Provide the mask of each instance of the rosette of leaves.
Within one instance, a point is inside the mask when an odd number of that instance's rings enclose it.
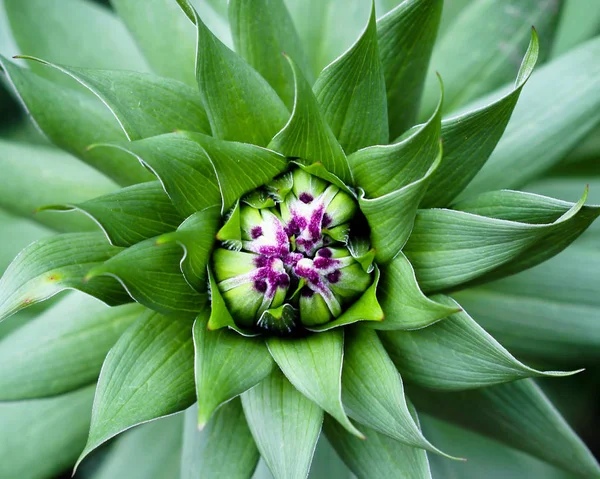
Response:
[[[600,214],[600,207],[587,205],[585,182],[576,203],[513,190],[555,164],[598,123],[598,37],[531,73],[547,57],[535,31],[523,23],[523,13],[532,14],[543,40],[552,38],[559,16],[558,2],[474,2],[467,5],[434,48],[443,7],[441,0],[361,1],[230,0],[228,7],[219,2],[113,0],[115,14],[83,1],[4,0],[5,19],[26,63],[0,58],[5,77],[37,126],[58,148],[3,142],[1,206],[19,216],[38,211],[24,235],[42,236],[13,259],[0,282],[0,317],[9,318],[0,329],[1,477],[47,477],[94,454],[102,462],[94,477],[302,478],[327,476],[377,478],[466,477],[460,445],[468,442],[462,427],[494,438],[475,447],[492,463],[506,445],[540,459],[526,473],[561,474],[545,463],[584,477],[600,477],[599,464],[531,378],[572,375],[524,364],[485,331],[454,296],[485,312],[484,284],[533,268],[566,249]],[[313,246],[286,210],[321,199],[334,190],[340,207],[318,217]],[[286,251],[277,257],[256,247],[270,221],[280,226]],[[458,425],[459,429],[426,417],[425,430],[431,438],[458,437],[444,452],[422,432],[418,411]],[[320,258],[354,268],[317,271]],[[272,284],[257,275],[268,259],[276,278]],[[504,23],[495,29],[479,21],[503,13]],[[510,41],[491,58],[484,54],[499,41]],[[244,262],[241,256],[261,253],[267,260]],[[440,79],[426,72],[432,54]],[[519,345],[535,359],[539,347]],[[37,304],[69,289],[45,307]],[[549,104],[550,90],[561,99]]]

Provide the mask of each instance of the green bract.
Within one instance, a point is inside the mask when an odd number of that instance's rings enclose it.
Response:
[[[463,4],[459,18],[442,17],[443,0],[228,0],[112,0],[114,12],[83,0],[5,0],[2,15],[22,56],[0,42],[0,64],[12,91],[53,146],[0,139],[0,220],[10,235],[23,230],[23,251],[7,264],[0,283],[0,320],[0,345],[0,477],[50,477],[76,464],[82,477],[251,479],[324,477],[403,478],[491,477],[495,459],[518,448],[544,462],[524,458],[524,477],[562,477],[559,469],[585,477],[600,477],[600,465],[532,379],[574,375],[543,366],[555,358],[578,359],[580,349],[597,361],[600,342],[597,313],[588,311],[580,328],[569,328],[578,307],[589,306],[583,289],[598,277],[578,277],[591,255],[576,248],[538,267],[569,246],[600,216],[600,206],[587,205],[589,180],[577,178],[578,195],[569,202],[543,195],[543,184],[513,191],[553,167],[600,122],[600,39],[592,28],[576,49],[544,65],[560,14],[559,1],[514,0],[446,2],[450,12]],[[86,471],[87,457],[108,441],[109,448],[96,471]],[[529,358],[534,367],[518,360],[487,329]],[[484,470],[459,460],[486,453]],[[478,443],[463,427],[500,441]],[[548,305],[558,297],[566,313]],[[59,294],[50,303],[23,310]]]

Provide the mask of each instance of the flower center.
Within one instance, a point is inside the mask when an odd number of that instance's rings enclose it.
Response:
[[[241,238],[240,251],[216,250],[213,263],[218,286],[234,319],[245,326],[256,326],[281,332],[290,331],[296,327],[298,321],[308,327],[325,323],[340,315],[345,304],[366,289],[371,279],[352,256],[346,245],[350,221],[356,210],[354,199],[335,185],[331,185],[300,170],[296,170],[292,175],[293,185],[274,206],[261,208],[245,203],[241,203],[239,215]],[[275,313],[275,309],[289,305],[285,315]],[[295,314],[294,324],[288,323]],[[280,318],[286,318],[283,325]]]

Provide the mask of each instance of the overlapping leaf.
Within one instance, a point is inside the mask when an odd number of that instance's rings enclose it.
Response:
[[[302,479],[307,477],[323,420],[323,412],[318,406],[298,392],[281,372],[277,370],[255,387],[242,395],[242,402],[248,423],[261,455],[275,477]]]
[[[87,284],[93,285],[97,279],[102,279],[107,276],[118,280],[133,299],[147,307],[164,314],[192,314],[202,310],[208,299],[206,293],[200,293],[192,288],[185,279],[180,268],[182,253],[180,246],[174,243],[158,244],[155,238],[151,238],[126,249],[104,263],[91,269],[86,276]]]
[[[35,61],[53,68],[73,78],[94,93],[111,111],[130,140],[136,140],[171,132],[178,129],[210,133],[210,126],[199,95],[195,89],[175,80],[160,77],[145,73],[139,73],[122,70],[102,70],[77,68],[49,62],[35,57],[21,56],[23,58]]]
[[[245,142],[265,147],[286,122],[289,116],[287,109],[276,93],[260,74],[216,38],[202,21],[188,0],[177,0],[187,15],[196,25],[198,42],[196,64],[196,75],[202,99],[214,136],[221,139]]]
[[[189,216],[205,208],[221,204],[221,199],[218,182],[213,168],[202,147],[196,142],[181,133],[172,133],[124,144],[102,145],[93,150],[106,150],[110,152],[121,150],[128,156],[132,156],[148,167],[160,181],[178,211],[185,217]]]
[[[0,403],[0,421],[2,428],[0,435],[0,476],[8,478],[23,477],[52,477],[61,473],[73,463],[85,443],[86,434],[89,426],[94,387],[90,386],[86,388],[56,397],[26,401]]]
[[[591,453],[532,380],[522,380],[506,384],[467,391],[447,393],[433,393],[411,388],[409,392],[418,409],[496,439],[512,447],[522,450],[547,462],[583,477],[600,477],[600,467]]]
[[[289,341],[274,336],[267,339],[267,345],[275,361],[289,380],[300,392],[313,401],[330,414],[352,434],[362,438],[361,433],[354,427],[347,417],[341,402],[341,375],[342,371],[344,332],[340,329],[336,329]]]
[[[176,229],[183,220],[174,207],[170,199],[165,193],[160,183],[156,181],[130,186],[109,194],[80,203],[54,204],[42,207],[41,210],[68,211],[80,211],[93,219],[102,229],[113,245],[127,247],[144,240]]]
[[[2,339],[0,343],[0,400],[18,400],[56,395],[68,392],[96,381],[105,356],[120,336],[144,309],[141,305],[133,304],[109,308],[95,299],[82,295],[73,294],[62,299],[34,319]]]
[[[364,426],[366,440],[362,440],[351,435],[334,420],[327,415],[324,422],[324,431],[333,446],[349,468],[359,477],[367,479],[377,479],[385,477],[398,477],[432,479],[427,456],[424,450],[408,446]],[[411,408],[414,420],[417,421],[416,412]]]
[[[14,214],[32,219],[40,223],[60,231],[81,231],[93,227],[86,218],[68,218],[63,215],[49,214],[33,215],[34,210],[42,205],[56,202],[81,201],[113,191],[117,186],[101,174],[74,158],[53,148],[16,142],[0,141],[0,153],[2,160],[2,174],[0,178],[0,188],[2,192],[0,199],[0,207]]]
[[[127,155],[112,151],[87,150],[90,144],[102,142],[116,142],[124,140],[125,136],[115,119],[101,102],[97,99],[54,83],[12,63],[0,55],[0,63],[8,78],[33,120],[54,144],[78,157],[120,184],[125,185],[146,181],[153,177]]]
[[[273,88],[290,110],[294,105],[294,80],[287,64],[282,54],[283,51],[301,65],[301,70],[306,77],[311,77],[306,56],[291,18],[283,0],[232,0],[228,8],[236,52],[258,71],[261,75]]]
[[[377,21],[378,45],[386,86],[390,138],[396,138],[415,123],[428,64],[436,37],[442,11],[443,0],[410,0],[399,3],[393,10]]]
[[[463,198],[480,192],[505,188],[515,188],[538,176],[557,163],[600,123],[600,66],[596,60],[600,52],[600,38],[595,38],[539,69],[530,80],[527,88],[522,95],[504,135],[489,160],[465,191]]]
[[[218,408],[228,401],[253,387],[270,374],[273,369],[274,363],[262,339],[242,337],[236,332],[225,329],[211,331],[207,329],[208,323],[207,314],[201,313],[196,320],[193,331],[195,350],[195,365],[196,387],[198,402],[198,409],[197,424],[203,427]]]
[[[185,417],[183,441],[183,449],[181,453],[181,479],[200,479],[206,477],[221,477],[231,479],[250,479],[259,459],[259,453],[254,442],[246,421],[240,400],[234,399],[222,407],[203,430],[198,431],[196,407],[192,406],[185,413]]]
[[[102,368],[95,397],[89,436],[84,450],[79,458],[79,462],[100,445],[117,434],[138,424],[175,413],[188,407],[195,401],[194,384],[193,344],[191,332],[192,321],[184,318],[171,318],[149,311],[141,316],[123,335],[109,353]]]
[[[429,325],[458,311],[458,309],[432,300],[424,295],[417,282],[414,270],[404,254],[400,252],[383,270],[381,284],[377,291],[381,304],[386,316],[382,323],[367,323],[366,326],[381,330],[405,330],[418,329]]]
[[[518,221],[482,216],[468,212],[443,209],[419,210],[411,236],[403,250],[414,267],[419,284],[425,292],[452,288],[468,282],[480,282],[513,273],[534,265],[561,251],[586,229],[599,213],[598,207],[584,206],[586,193],[577,205],[544,197],[510,192],[501,192],[496,195],[495,211],[502,211],[504,198],[517,196],[521,213]],[[547,206],[560,204],[560,211],[555,214],[553,222],[544,223],[548,218]],[[484,197],[464,208],[468,211],[476,211],[474,205]]]
[[[469,184],[491,155],[503,134],[522,91],[531,74],[539,56],[539,41],[536,31],[532,30],[531,41],[523,59],[513,88],[499,98],[483,105],[466,111],[442,122],[441,134],[444,142],[444,161],[432,179],[430,187],[423,201],[423,207],[447,206]]]
[[[5,318],[24,308],[48,298],[65,289],[77,289],[96,297],[112,305],[129,302],[121,286],[112,278],[104,278],[95,283],[87,283],[82,280],[90,268],[118,254],[123,249],[109,245],[102,233],[70,233],[42,239],[25,248],[9,266],[0,280],[0,320]]]
[[[194,87],[197,85],[194,70],[194,60],[196,52],[196,41],[194,28],[175,2],[167,0],[148,0],[141,2],[134,0],[112,0],[111,4],[132,34],[152,69],[159,75],[176,79]],[[203,1],[195,1],[194,5],[198,9],[203,20],[215,35],[228,46],[231,42],[231,36],[226,19],[213,10],[209,2]]]
[[[374,331],[359,326],[347,329],[345,341],[345,352],[342,379],[343,402],[350,416],[358,422],[409,446],[426,449],[433,452],[440,453],[422,434],[417,424],[412,417],[405,398],[402,380],[394,365]]]
[[[318,102],[325,118],[346,153],[350,154],[364,147],[387,143],[389,137],[387,111],[386,89],[383,69],[379,56],[375,11],[374,4],[369,21],[363,33],[352,48],[321,72],[313,88]]]
[[[324,119],[310,86],[301,72],[298,66],[292,58],[287,57],[293,74],[295,93],[294,107],[290,120],[280,132],[276,135],[268,146],[272,149],[279,152],[288,157],[297,158],[309,163],[321,163],[329,173],[333,173],[346,181],[351,182],[352,177],[345,154],[330,127]]]
[[[454,314],[440,322],[423,329],[412,331],[391,331],[380,334],[390,356],[405,379],[427,388],[439,390],[458,390],[479,388],[523,378],[544,376],[557,377],[573,374],[573,372],[541,371],[528,367],[517,360],[464,311]],[[436,295],[435,299],[441,303],[451,306],[456,304],[451,298]]]

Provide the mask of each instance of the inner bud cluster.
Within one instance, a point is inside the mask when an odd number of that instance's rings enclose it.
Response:
[[[278,179],[263,192],[255,192],[242,200],[222,230],[232,231],[231,224],[239,220],[239,240],[230,239],[224,243],[231,248],[218,248],[213,255],[214,272],[218,287],[233,318],[240,326],[249,327],[257,326],[278,332],[290,332],[300,323],[307,327],[322,325],[341,315],[345,307],[363,293],[372,282],[371,274],[354,258],[348,246],[350,223],[358,208],[354,198],[336,186],[298,169]]]

